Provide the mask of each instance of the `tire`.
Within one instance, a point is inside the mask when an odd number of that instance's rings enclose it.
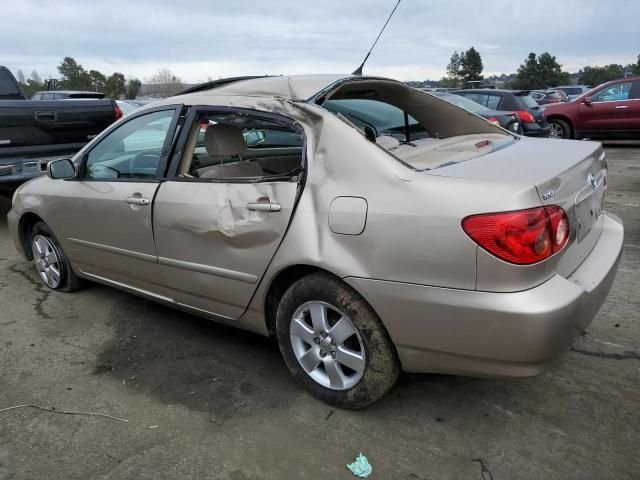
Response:
[[[276,321],[277,338],[283,358],[292,375],[317,398],[336,407],[348,409],[357,409],[365,407],[379,400],[394,384],[401,370],[395,348],[380,319],[367,302],[352,288],[330,274],[320,272],[308,275],[295,282],[284,294],[278,306]]]
[[[79,290],[83,285],[83,281],[76,276],[67,257],[59,243],[48,226],[43,222],[37,222],[32,229],[29,247],[34,258],[34,263],[40,279],[45,286],[51,289],[69,293]]]
[[[550,138],[563,139],[572,139],[572,131],[570,125],[566,121],[558,119],[553,119],[548,122],[551,128]]]

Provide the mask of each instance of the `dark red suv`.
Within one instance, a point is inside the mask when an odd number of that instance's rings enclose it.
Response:
[[[598,139],[640,139],[640,77],[628,77],[602,84],[568,103],[559,103],[545,106],[545,114],[550,125],[552,138],[579,139],[589,138]]]

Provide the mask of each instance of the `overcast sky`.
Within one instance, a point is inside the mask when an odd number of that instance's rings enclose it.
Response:
[[[35,68],[42,77],[57,76],[56,67],[64,56],[72,56],[87,69],[97,69],[109,74],[116,71],[145,80],[160,68],[169,68],[186,82],[197,82],[212,78],[252,74],[342,73],[353,71],[361,61],[396,0],[237,0],[233,1],[193,0],[186,2],[167,0],[57,0],[4,0],[0,20],[0,62],[16,73],[19,68],[28,76]],[[640,0],[551,0],[524,1],[403,0],[365,68],[365,73],[389,76],[402,80],[440,79],[452,52],[474,46],[482,55],[486,75],[515,72],[530,51],[552,53],[571,73],[588,64],[634,63],[640,51]]]

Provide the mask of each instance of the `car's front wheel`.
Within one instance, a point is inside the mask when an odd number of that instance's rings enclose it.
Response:
[[[57,240],[47,225],[43,222],[38,222],[33,227],[31,232],[30,245],[34,263],[38,274],[43,284],[51,289],[72,292],[78,290],[81,285],[80,279],[74,273],[69,261]]]
[[[550,129],[550,138],[561,139],[571,139],[571,127],[566,121],[558,119],[554,119],[549,121]]]
[[[286,291],[278,307],[276,325],[278,341],[285,363],[293,375],[316,397],[330,404],[343,408],[362,408],[378,400],[393,386],[400,372],[400,366],[393,344],[379,318],[370,306],[357,292],[337,278],[325,273],[314,273],[299,280]]]

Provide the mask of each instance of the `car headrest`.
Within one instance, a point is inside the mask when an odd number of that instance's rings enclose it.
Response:
[[[242,154],[246,152],[247,146],[240,128],[232,125],[218,123],[208,126],[204,137],[204,144],[208,155],[213,157],[218,156],[234,156]]]

